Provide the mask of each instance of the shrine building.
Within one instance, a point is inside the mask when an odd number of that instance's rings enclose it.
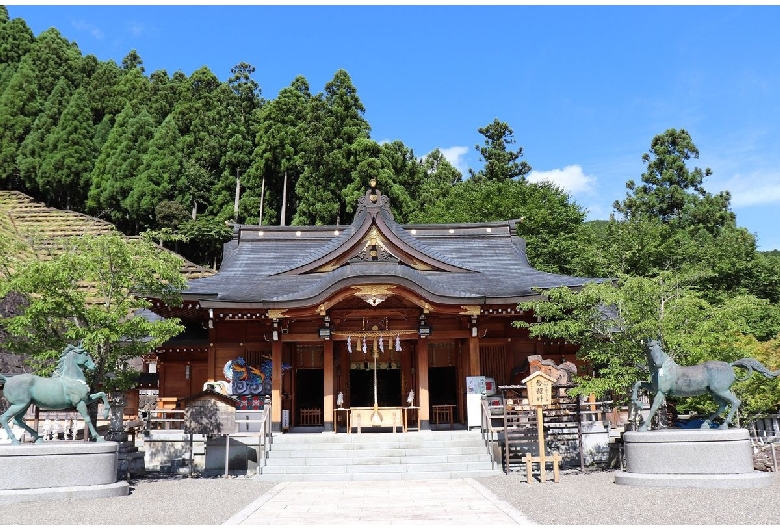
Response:
[[[351,226],[235,226],[232,240],[224,245],[222,267],[213,276],[190,280],[178,309],[154,300],[153,311],[163,317],[179,317],[187,330],[156,350],[160,398],[183,398],[202,391],[206,382],[225,380],[225,368],[240,357],[248,367],[271,366],[260,393],[271,395],[273,430],[303,426],[333,430],[338,410],[360,407],[416,407],[423,430],[431,425],[433,405],[447,405],[457,423],[466,421],[466,377],[482,375],[494,379],[497,385],[517,384],[528,374],[528,357],[533,355],[562,362],[575,360],[576,345],[530,338],[527,329],[512,326],[516,320],[536,321],[534,314],[517,310],[518,303],[540,297],[535,288],[569,287],[575,289],[594,279],[546,273],[535,269],[528,263],[524,240],[516,235],[515,221],[448,224],[400,225],[394,221],[388,199],[372,184],[360,201]]]

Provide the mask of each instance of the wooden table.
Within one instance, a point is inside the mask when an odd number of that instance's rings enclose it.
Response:
[[[376,422],[372,421],[372,417],[374,413],[374,407],[351,407],[349,417],[348,432],[352,433],[352,429],[356,429],[359,434],[362,427],[391,427],[394,433],[398,432],[397,428],[403,428],[402,407],[378,407],[377,411],[380,417]]]
[[[445,423],[449,422],[451,430],[454,426],[453,410],[455,405],[449,404],[445,404],[443,405],[432,405],[433,414],[435,423],[438,429],[439,423]]]
[[[408,413],[410,410],[414,411],[415,416],[417,425],[416,430],[419,431],[420,429],[420,420],[419,407],[413,406],[408,407],[403,407],[403,426],[404,432],[408,432]]]

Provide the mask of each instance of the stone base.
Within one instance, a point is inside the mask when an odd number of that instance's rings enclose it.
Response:
[[[653,487],[744,488],[766,487],[772,483],[772,475],[754,471],[751,445],[747,429],[664,429],[653,431],[630,431],[623,434],[626,465],[626,472],[616,472],[615,484]]]
[[[773,483],[773,474],[764,472],[754,471],[750,473],[729,475],[723,474],[654,474],[632,473],[617,471],[615,475],[615,484],[622,485],[652,487],[693,488],[720,489],[742,489],[770,487]]]
[[[101,498],[129,494],[129,486],[127,482],[117,482],[117,444],[113,442],[88,443],[80,442],[42,442],[38,443],[0,446],[0,467],[3,471],[0,475],[0,505],[39,500]]]
[[[0,506],[3,506],[26,502],[69,500],[78,500],[95,499],[129,495],[129,484],[125,481],[121,481],[111,484],[87,486],[77,486],[46,488],[38,488],[19,490],[0,490]]]

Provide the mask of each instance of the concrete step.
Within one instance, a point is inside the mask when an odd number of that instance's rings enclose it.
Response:
[[[311,433],[291,433],[274,435],[267,461],[257,478],[266,481],[317,480],[385,480],[483,477],[502,473],[500,464],[491,462],[491,458],[479,431],[423,431],[407,433],[363,433],[359,434]]]

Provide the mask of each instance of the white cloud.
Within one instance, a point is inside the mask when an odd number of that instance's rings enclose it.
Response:
[[[439,148],[443,156],[462,173],[464,177],[468,177],[468,165],[464,157],[469,151],[469,147],[459,146],[444,148]]]
[[[532,170],[526,179],[530,182],[550,181],[572,195],[579,194],[591,195],[595,193],[596,177],[584,174],[581,166],[577,165],[569,165],[562,169],[555,169],[547,171],[540,171]]]
[[[721,189],[725,189],[730,192],[732,197],[731,204],[734,207],[742,207],[758,205],[764,205],[776,203],[780,203],[780,173],[763,173],[759,171],[748,175],[737,174],[725,181],[719,182]]]
[[[127,29],[130,34],[134,37],[138,37],[143,35],[147,30],[146,26],[144,24],[134,21],[128,21],[127,25]]]
[[[104,38],[104,34],[102,30],[96,26],[83,20],[73,20],[72,25],[76,30],[89,32],[95,39],[101,40]]]

